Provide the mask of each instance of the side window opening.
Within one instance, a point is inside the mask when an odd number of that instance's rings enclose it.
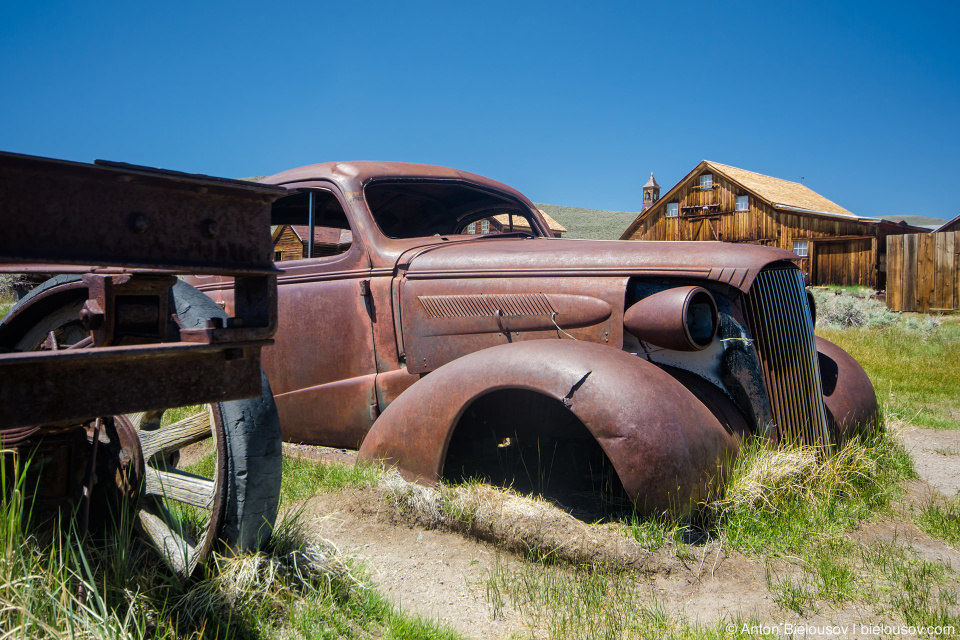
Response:
[[[335,256],[346,252],[352,244],[352,234],[347,217],[339,201],[333,193],[325,190],[312,190],[294,194],[280,199],[272,206],[271,229],[276,261]],[[311,194],[313,211],[313,228],[311,234],[310,223]]]

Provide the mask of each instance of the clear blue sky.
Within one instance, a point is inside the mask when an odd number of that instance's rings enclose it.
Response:
[[[538,202],[633,212],[641,207],[641,187],[652,171],[666,190],[704,158],[803,183],[857,214],[891,217],[912,214],[951,218],[960,213],[956,159],[960,156],[960,11],[959,2],[588,2],[235,2],[215,7],[210,2],[9,2],[0,7],[0,150],[85,161],[101,158],[230,177],[270,174],[291,167],[327,160],[384,159],[448,165],[480,173],[513,185]]]

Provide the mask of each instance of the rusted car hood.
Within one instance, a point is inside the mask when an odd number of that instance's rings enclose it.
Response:
[[[770,263],[797,260],[797,255],[783,249],[745,244],[731,244],[719,242],[655,242],[578,240],[531,238],[498,238],[490,236],[482,239],[434,245],[405,252],[398,261],[398,266],[411,279],[443,277],[604,276],[629,276],[636,275],[686,277],[723,282],[746,291],[759,271]]]

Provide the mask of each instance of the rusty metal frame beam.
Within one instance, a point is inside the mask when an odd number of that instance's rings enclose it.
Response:
[[[98,273],[84,277],[89,293],[85,321],[94,335],[97,348],[0,354],[0,429],[84,421],[100,416],[257,396],[261,394],[260,348],[270,344],[277,327],[276,275],[269,229],[272,202],[288,192],[282,187],[112,163],[87,164],[0,152],[0,271],[30,271]],[[236,317],[210,321],[205,329],[181,328],[179,342],[167,342],[165,315],[148,328],[141,317],[174,313],[164,303],[174,279],[157,276],[181,273],[216,274],[236,277]],[[123,334],[113,335],[114,321],[145,329],[137,345],[114,346]],[[131,287],[134,293],[153,292],[162,303],[148,303],[150,296],[133,295],[122,309],[112,291],[116,286]]]

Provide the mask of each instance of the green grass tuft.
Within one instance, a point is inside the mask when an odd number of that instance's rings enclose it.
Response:
[[[784,553],[805,548],[813,540],[820,540],[854,528],[861,522],[888,508],[892,499],[901,494],[900,483],[913,475],[911,462],[902,445],[885,429],[876,434],[850,440],[833,455],[819,457],[814,449],[802,447],[765,448],[757,442],[745,444],[731,470],[723,498],[707,506],[712,519],[718,522],[723,536],[736,547],[750,553]]]
[[[343,558],[334,548],[312,540],[298,513],[290,514],[275,530],[264,552],[215,557],[202,578],[183,585],[171,579],[158,555],[132,535],[132,528],[122,524],[107,532],[106,540],[82,541],[69,529],[57,529],[45,536],[24,534],[30,513],[19,474],[0,464],[0,484],[11,489],[0,494],[0,628],[4,638],[21,639],[81,640],[107,638],[123,640],[190,638],[200,640],[227,639],[252,640],[295,637],[339,638],[420,638],[453,639],[459,637],[445,627],[431,621],[405,615],[390,605],[372,586],[363,570]]]
[[[281,505],[305,499],[318,493],[339,491],[348,486],[365,487],[376,485],[383,467],[377,465],[358,462],[351,466],[319,462],[302,458],[284,456],[283,461],[281,496]]]
[[[960,545],[960,495],[949,498],[944,498],[937,496],[931,496],[915,518],[916,523],[930,535],[942,539],[955,546]]]

